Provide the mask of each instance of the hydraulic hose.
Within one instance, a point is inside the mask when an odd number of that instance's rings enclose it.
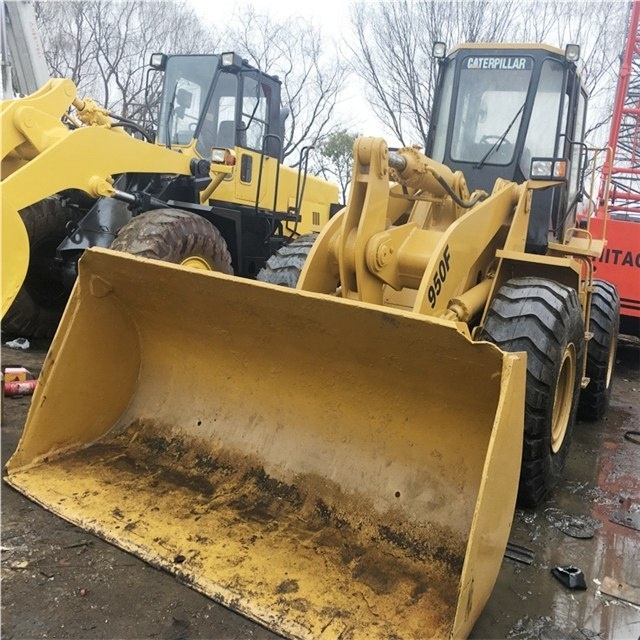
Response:
[[[427,170],[437,181],[458,206],[465,208],[471,208],[480,201],[486,198],[488,194],[484,191],[478,190],[470,200],[464,200],[458,196],[444,178],[435,171],[431,167],[427,166]],[[394,152],[390,152],[389,157],[389,166],[396,170],[400,174],[407,169],[408,163],[407,159],[400,154]]]

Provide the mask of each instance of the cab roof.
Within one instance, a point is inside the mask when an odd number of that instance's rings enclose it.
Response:
[[[564,56],[565,52],[560,48],[541,43],[464,43],[455,46],[447,55],[451,55],[461,50],[494,50],[517,51],[528,50],[547,51],[557,55]]]

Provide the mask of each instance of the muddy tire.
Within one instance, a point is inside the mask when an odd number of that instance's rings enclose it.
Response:
[[[55,260],[57,247],[67,235],[66,226],[69,222],[74,223],[81,219],[83,213],[79,208],[66,206],[60,197],[49,197],[19,212],[27,231],[30,248],[29,266],[25,280],[16,298],[3,319],[2,328],[4,333],[31,338],[50,338],[55,333],[69,296],[70,292],[63,284]]]
[[[143,257],[231,274],[233,273],[230,254],[226,242],[216,227],[202,216],[177,209],[160,209],[145,212],[135,217],[121,228],[111,246],[112,249]]]
[[[257,276],[257,280],[292,288],[295,288],[299,279],[302,269],[314,243],[318,235],[314,233],[301,236],[278,250],[266,263],[264,268],[260,270]]]
[[[561,478],[570,446],[572,431],[576,417],[584,351],[584,329],[580,304],[575,290],[550,280],[530,277],[510,280],[499,291],[491,305],[480,339],[491,341],[502,349],[509,352],[525,351],[527,355],[527,372],[522,463],[518,493],[518,504],[522,506],[536,506]]]
[[[588,343],[587,354],[586,376],[590,378],[589,384],[581,391],[578,410],[578,416],[581,420],[594,421],[602,417],[608,408],[611,392],[611,384],[618,338],[620,311],[620,302],[618,293],[615,286],[605,281],[595,279],[591,305],[589,331],[594,335]]]

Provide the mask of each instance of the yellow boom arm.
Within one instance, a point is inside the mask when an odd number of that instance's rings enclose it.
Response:
[[[470,196],[463,176],[408,147],[390,155],[383,139],[361,138],[355,143],[352,188],[347,207],[326,229],[314,246],[300,278],[299,288],[320,293],[335,293],[339,282],[341,297],[409,309],[421,314],[466,322],[486,302],[497,249],[505,246],[508,231],[515,217],[526,217],[528,202],[527,186],[499,180],[490,196],[483,192],[476,192]],[[523,250],[523,237],[516,248]],[[397,183],[390,189],[389,180]]]
[[[106,111],[96,107],[92,100],[78,100],[75,85],[70,80],[53,79],[37,92],[27,97],[3,102],[0,116],[2,163],[2,181],[0,185],[0,195],[2,206],[2,315],[7,311],[21,287],[28,267],[29,249],[27,234],[18,212],[31,204],[67,189],[79,189],[93,197],[114,196],[113,175],[130,172],[143,172],[190,175],[192,157],[136,139],[114,126]],[[77,117],[86,124],[69,129],[60,118],[72,105],[78,108]]]

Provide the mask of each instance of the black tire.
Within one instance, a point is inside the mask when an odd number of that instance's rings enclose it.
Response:
[[[135,217],[120,229],[117,236],[111,245],[112,249],[143,257],[179,264],[187,264],[232,275],[231,256],[225,241],[217,228],[202,216],[177,209],[160,209],[145,212]]]
[[[28,271],[22,287],[2,321],[3,332],[18,336],[34,338],[50,338],[55,333],[70,293],[69,289],[63,285],[58,267],[55,265],[56,249],[66,236],[66,224],[78,222],[84,214],[78,207],[66,206],[60,197],[49,197],[19,212],[29,237],[30,255]]]
[[[292,288],[295,288],[299,279],[302,269],[316,239],[319,235],[315,233],[301,236],[281,248],[273,255],[269,259],[266,263],[264,268],[260,270],[257,276],[257,280]]]
[[[618,336],[620,312],[620,300],[616,287],[608,282],[600,280],[594,280],[590,316],[589,330],[593,335],[587,346],[587,356],[586,375],[590,380],[589,384],[581,392],[579,401],[578,416],[581,420],[592,421],[599,419],[604,415],[608,407],[611,393],[612,379]]]
[[[524,441],[517,503],[522,506],[536,506],[561,478],[569,450],[572,432],[576,417],[584,351],[584,327],[580,304],[575,290],[550,280],[529,277],[510,280],[501,288],[492,303],[479,338],[490,341],[508,352],[526,351],[527,355],[527,374],[525,404]]]

